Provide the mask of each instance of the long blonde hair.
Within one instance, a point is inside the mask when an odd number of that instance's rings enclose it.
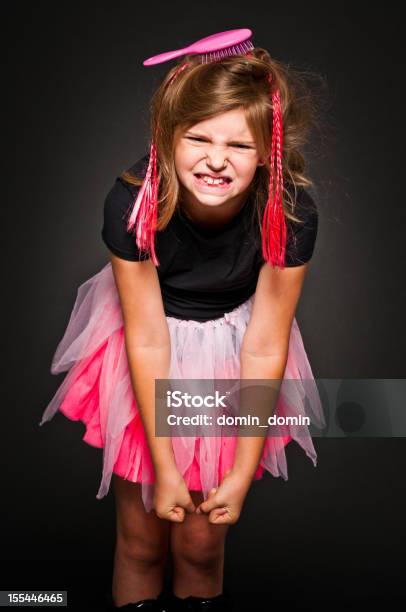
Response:
[[[203,64],[193,55],[185,56],[167,73],[151,98],[151,134],[155,135],[159,184],[157,230],[161,231],[167,226],[178,205],[180,188],[174,162],[174,151],[179,137],[193,125],[228,111],[241,108],[245,111],[247,123],[255,140],[259,156],[268,161],[257,168],[251,187],[259,228],[268,195],[270,174],[269,153],[271,148],[272,130],[272,101],[269,88],[269,75],[280,93],[283,127],[283,150],[282,163],[284,184],[283,207],[285,217],[300,222],[294,214],[297,187],[308,187],[314,184],[305,173],[305,161],[303,150],[313,125],[317,124],[316,97],[307,83],[307,77],[315,74],[302,72],[270,57],[269,53],[263,48],[254,48],[251,55],[226,57],[219,61]],[[121,174],[122,179],[135,186],[142,185],[144,177],[126,171]],[[181,65],[189,64],[174,78]],[[286,182],[293,186],[293,191],[286,188]]]

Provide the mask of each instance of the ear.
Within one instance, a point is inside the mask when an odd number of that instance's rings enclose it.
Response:
[[[258,166],[262,166],[265,165],[265,161],[262,159],[261,158],[258,162]]]

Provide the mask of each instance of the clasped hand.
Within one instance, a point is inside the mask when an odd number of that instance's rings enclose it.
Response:
[[[174,522],[183,522],[185,518],[185,513],[206,514],[210,523],[217,524],[231,524],[236,523],[241,513],[242,507],[250,484],[238,474],[231,469],[226,472],[218,488],[214,488],[209,492],[207,500],[202,502],[196,507],[192,500],[190,493],[182,476],[177,470],[173,469],[157,475],[155,483],[153,503],[153,507],[158,517]]]

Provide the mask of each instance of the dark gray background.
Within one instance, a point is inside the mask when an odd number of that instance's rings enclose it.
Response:
[[[256,45],[266,47],[275,58],[321,74],[327,81],[326,128],[309,147],[309,170],[317,186],[320,221],[318,241],[296,316],[316,378],[404,378],[406,364],[404,254],[405,210],[403,195],[403,28],[395,13],[365,4],[362,11],[349,3],[329,4],[323,12],[318,3],[289,4],[285,11],[268,2],[206,2],[202,3],[70,2],[20,4],[9,20],[8,68],[16,89],[10,112],[4,118],[17,150],[3,220],[3,265],[10,279],[13,321],[3,352],[13,357],[3,409],[12,422],[3,432],[3,520],[1,589],[67,589],[70,602],[85,598],[89,607],[110,587],[114,541],[114,500],[112,492],[100,502],[95,498],[101,474],[102,453],[81,441],[85,427],[58,414],[49,425],[37,427],[43,411],[62,380],[49,375],[51,358],[64,331],[79,285],[106,265],[108,253],[100,238],[103,201],[116,176],[146,153],[148,138],[148,99],[167,66],[144,68],[141,61],[159,52],[180,47],[219,30],[251,27]],[[404,439],[315,439],[319,465],[315,470],[297,444],[287,446],[289,482],[267,475],[251,487],[239,522],[230,529],[224,580],[243,610],[262,599],[264,610],[287,605],[300,610],[364,607],[381,598],[388,603],[400,586],[401,545],[404,540]]]

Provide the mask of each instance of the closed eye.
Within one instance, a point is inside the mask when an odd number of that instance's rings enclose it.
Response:
[[[237,148],[251,149],[252,148],[251,146],[237,143],[234,143],[230,145]],[[185,138],[187,138],[194,141],[203,142],[207,142],[205,139],[197,137],[188,136]]]

